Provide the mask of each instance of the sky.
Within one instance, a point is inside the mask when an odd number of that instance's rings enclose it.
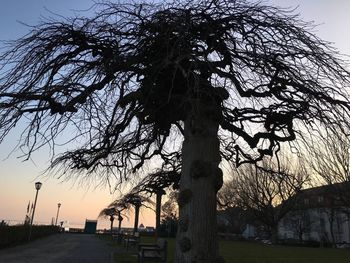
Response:
[[[31,160],[24,162],[20,151],[12,152],[13,147],[18,143],[19,134],[17,130],[8,136],[3,144],[0,144],[0,220],[11,220],[11,222],[18,222],[24,219],[27,205],[29,201],[33,202],[35,195],[34,183],[40,180],[43,184],[39,192],[34,221],[40,223],[50,223],[52,218],[56,216],[57,208],[57,203],[61,203],[59,221],[68,221],[71,226],[83,226],[85,219],[96,219],[100,210],[116,198],[118,194],[111,194],[108,188],[104,187],[95,188],[94,185],[89,184],[90,187],[74,184],[70,181],[63,181],[56,178],[40,176],[49,163],[47,151],[42,151],[35,153]],[[341,53],[350,55],[350,1],[344,0],[272,0],[264,2],[284,7],[298,7],[297,11],[305,21],[314,21],[318,26],[314,32],[321,38],[331,42]],[[42,15],[47,17],[54,16],[48,11],[65,16],[71,16],[78,10],[86,10],[82,13],[88,15],[92,12],[87,9],[93,4],[93,0],[0,0],[0,40],[14,39],[26,33],[28,29],[18,21],[31,25],[38,24]],[[141,213],[139,222],[145,225],[154,225],[154,211],[145,211]],[[123,226],[132,226],[133,220],[132,214],[129,219],[123,222]],[[98,228],[108,227],[108,222],[99,221]]]

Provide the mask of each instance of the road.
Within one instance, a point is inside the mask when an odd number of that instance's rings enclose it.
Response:
[[[112,263],[113,251],[115,250],[104,241],[93,235],[77,234],[71,234],[66,233],[50,236],[42,239],[36,240],[30,243],[10,248],[0,250],[0,263]]]

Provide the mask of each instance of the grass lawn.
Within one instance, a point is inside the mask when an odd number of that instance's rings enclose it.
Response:
[[[223,241],[220,244],[220,248],[221,254],[225,259],[227,263],[300,263],[343,263],[350,262],[350,250],[346,249],[315,248],[309,248],[281,246],[274,246],[254,243]]]
[[[328,263],[332,262],[341,263],[346,263],[350,262],[350,249],[313,248],[290,247],[284,246],[276,246],[245,242],[227,241],[220,241],[220,253],[225,259],[226,263]],[[115,246],[120,252],[115,254],[115,263],[137,263],[136,249],[132,249],[127,253],[123,251],[123,247],[116,245],[116,242],[109,241],[111,245]],[[168,263],[173,263],[173,256],[175,241],[175,239],[168,239]],[[147,237],[142,237],[141,242],[144,243],[153,243],[155,239]]]

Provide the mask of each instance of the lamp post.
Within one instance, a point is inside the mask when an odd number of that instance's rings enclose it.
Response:
[[[55,226],[57,226],[57,222],[59,213],[59,210],[61,206],[61,203],[58,203],[57,216],[56,214]]]
[[[38,194],[39,191],[42,185],[42,183],[40,182],[36,182],[35,185],[36,190],[36,194],[34,204],[33,210],[30,223],[30,227],[29,232],[28,241],[30,241],[32,229],[33,219],[34,221],[34,216],[36,205]]]

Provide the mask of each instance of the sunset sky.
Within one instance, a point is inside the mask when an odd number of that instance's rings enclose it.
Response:
[[[35,216],[35,222],[50,223],[57,211],[57,203],[62,203],[59,220],[69,221],[71,225],[83,225],[86,219],[96,219],[100,210],[117,197],[117,193],[111,194],[107,187],[96,187],[92,184],[82,185],[75,184],[71,181],[64,181],[50,177],[39,177],[48,164],[48,152],[44,150],[33,155],[32,160],[23,162],[20,151],[11,152],[18,142],[20,133],[18,129],[8,136],[4,143],[0,145],[0,220],[23,221],[28,201],[33,201],[35,196],[34,182],[41,181],[43,185],[40,191]],[[48,11],[65,16],[70,16],[74,14],[74,10],[82,10],[87,15],[92,12],[87,9],[93,4],[93,0],[0,0],[0,40],[14,39],[28,32],[28,28],[17,21],[32,25],[38,24],[41,16],[48,17],[55,16]],[[272,0],[266,1],[284,7],[290,6],[294,7],[299,6],[297,10],[305,21],[315,21],[319,26],[315,29],[315,33],[322,38],[334,43],[341,53],[350,55],[350,0]],[[145,225],[154,225],[154,211],[143,211],[139,222]],[[123,222],[123,226],[132,226],[134,218],[130,215],[130,219]],[[98,223],[100,228],[105,227],[106,223]]]

